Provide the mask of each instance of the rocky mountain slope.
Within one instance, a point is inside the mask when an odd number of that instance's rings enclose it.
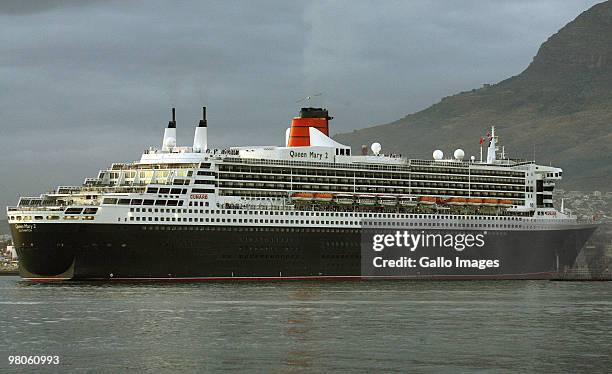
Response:
[[[551,163],[564,169],[566,178],[561,184],[562,188],[593,190],[597,189],[610,190],[612,185],[612,0],[594,6],[580,15],[543,43],[530,65],[520,74],[493,85],[443,98],[440,102],[422,111],[409,115],[395,122],[337,135],[335,139],[358,149],[361,145],[377,141],[383,144],[383,151],[403,154],[413,157],[431,158],[433,148],[440,148],[450,155],[455,148],[464,148],[467,155],[479,156],[478,140],[492,123],[496,125],[500,139],[512,157],[533,159],[534,149],[536,161],[546,164]]]

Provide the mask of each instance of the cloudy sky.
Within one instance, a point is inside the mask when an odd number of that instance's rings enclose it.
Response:
[[[16,203],[19,194],[38,194],[59,185],[77,184],[112,162],[136,160],[147,146],[159,144],[172,106],[177,106],[178,144],[189,144],[203,104],[209,107],[209,141],[216,146],[283,143],[285,128],[300,106],[295,101],[309,94],[324,93],[314,104],[327,106],[336,118],[332,123],[332,134],[388,122],[437,102],[441,97],[516,75],[528,65],[542,41],[598,1],[587,0],[447,1],[438,0],[372,1],[169,1],[1,0],[0,11],[0,206]]]

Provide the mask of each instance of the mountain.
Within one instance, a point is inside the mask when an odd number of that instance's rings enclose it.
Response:
[[[551,163],[564,169],[565,179],[559,186],[563,188],[594,190],[609,190],[612,183],[612,0],[596,5],[581,14],[542,44],[533,60],[522,73],[498,83],[447,97],[427,109],[408,115],[398,121],[333,136],[338,141],[358,149],[361,145],[379,141],[386,153],[398,153],[417,158],[430,158],[433,150],[439,148],[450,156],[455,148],[464,148],[467,156],[474,155],[479,158],[479,140],[487,131],[491,124],[495,125],[501,141],[510,157],[533,159],[534,150],[536,161],[543,164]]]

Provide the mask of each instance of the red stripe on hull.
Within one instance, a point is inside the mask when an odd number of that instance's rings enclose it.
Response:
[[[313,280],[338,281],[347,280],[360,281],[393,280],[509,280],[513,279],[518,280],[546,280],[554,278],[557,274],[553,272],[543,272],[541,273],[513,274],[485,275],[443,275],[421,276],[382,276],[372,277],[352,276],[348,275],[344,276],[322,276],[256,277],[187,277],[183,278],[179,277],[173,278],[168,277],[150,278],[124,278],[120,277],[108,278],[75,279],[79,281],[127,282],[194,282],[217,281],[306,281]],[[28,281],[39,282],[48,282],[69,281],[74,279],[66,278],[40,278],[23,278]]]

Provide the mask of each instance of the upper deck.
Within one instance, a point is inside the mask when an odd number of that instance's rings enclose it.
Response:
[[[504,213],[534,212],[536,208],[552,208],[552,192],[555,181],[562,178],[561,169],[506,157],[505,150],[497,144],[494,127],[491,131],[486,157],[464,159],[464,150],[457,149],[451,158],[444,158],[440,150],[433,151],[433,159],[413,159],[397,154],[385,154],[378,143],[356,155],[349,146],[338,143],[328,136],[327,122],[330,118],[326,110],[315,109],[307,111],[294,119],[287,133],[285,146],[251,146],[216,149],[208,147],[206,118],[196,128],[193,146],[176,146],[176,123],[173,118],[165,132],[161,148],[150,147],[142,153],[140,160],[129,163],[114,163],[95,177],[87,178],[81,186],[61,186],[38,197],[22,197],[17,207],[10,207],[9,211],[36,209],[58,210],[71,206],[102,206],[106,197],[138,196],[140,201],[152,190],[166,192],[157,194],[162,197],[175,196],[170,201],[200,194],[214,195],[218,205],[235,204],[237,200],[262,199],[275,199],[282,201],[281,205],[293,204],[294,193],[351,194],[358,205],[359,195],[372,195],[379,206],[389,207],[389,198],[394,198],[398,204],[400,198],[432,199],[440,210],[457,208],[464,199],[466,205],[479,205],[478,200],[489,199],[488,204],[481,201],[480,206],[490,206],[492,200],[504,201]]]

